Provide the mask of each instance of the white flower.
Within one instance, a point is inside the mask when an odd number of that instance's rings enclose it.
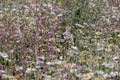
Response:
[[[13,10],[12,8],[12,11],[16,11],[15,7]]]
[[[4,70],[0,70],[0,74],[4,74],[6,72]]]
[[[8,11],[10,9],[8,8],[4,8],[5,11]]]
[[[11,59],[5,58],[6,61],[11,62]]]
[[[52,65],[61,64],[63,62],[59,61],[55,61],[53,62],[46,62],[47,65]]]
[[[63,15],[61,14],[56,15],[59,17],[60,17]]]
[[[88,25],[85,21],[83,24],[87,26]],[[96,26],[93,24],[91,24],[91,26]]]
[[[119,39],[120,38],[120,34],[118,34]]]
[[[39,66],[35,66],[37,69],[41,67]]]
[[[40,57],[36,57],[39,59],[45,60],[45,56],[38,56]]]
[[[0,15],[1,20],[4,16],[4,14],[0,14]]]
[[[43,4],[44,7],[47,7],[47,4]]]
[[[31,73],[32,69],[31,68],[27,68],[25,72],[27,73]]]
[[[106,67],[109,67],[109,64],[105,62],[102,64],[102,65]]]
[[[106,74],[105,73],[104,78],[106,78],[110,75]]]
[[[116,56],[112,58],[113,60],[120,59],[118,58],[120,57]]]
[[[94,73],[103,74],[104,74],[104,71],[100,70],[98,70]]]
[[[95,7],[95,4],[92,2],[89,3],[90,7]]]
[[[2,56],[4,58],[8,58],[8,54],[6,53],[0,52],[0,56]]]
[[[71,46],[72,49],[77,50],[79,49],[75,46]]]
[[[61,64],[63,62],[59,61],[54,62],[57,64]]]
[[[116,32],[116,33],[120,31],[117,29],[115,29],[114,32]]]
[[[2,78],[8,78],[9,76],[5,74],[2,74]]]
[[[70,69],[71,74],[72,73],[74,73],[78,70],[76,69]]]
[[[97,31],[99,32],[96,32],[96,35],[101,35],[101,32]]]
[[[16,71],[23,70],[23,66],[18,66],[17,68],[16,66]]]
[[[75,75],[77,77],[81,77],[81,73],[77,74],[76,72]]]
[[[60,56],[60,60],[63,60],[63,58],[64,57]]]
[[[112,18],[115,19],[116,19],[116,16],[113,15]]]
[[[14,78],[16,77],[10,75],[4,74],[2,74],[2,78],[8,78],[10,80],[18,80]]]
[[[77,23],[74,25],[82,28],[84,28],[84,26]]]
[[[111,48],[107,48],[106,47],[105,51],[109,52],[113,50]]]
[[[51,14],[55,15],[55,12],[52,11],[50,14],[53,15]]]
[[[99,51],[104,49],[104,47],[97,47],[98,52]]]
[[[92,78],[93,74],[94,73],[89,73],[87,74],[83,74],[82,78],[84,78],[81,80],[88,80]]]
[[[14,49],[10,50],[10,53],[13,53],[14,51]]]
[[[47,5],[48,8],[51,8],[52,6],[49,2]]]
[[[112,77],[119,75],[118,74],[118,72],[111,72],[109,76]]]
[[[36,71],[36,69],[34,68],[27,68],[25,72],[27,73],[31,73],[32,71]]]
[[[47,65],[53,65],[53,63],[51,62],[46,62]]]
[[[35,4],[30,4],[30,6],[35,7]],[[26,8],[27,8],[27,7],[26,6]]]
[[[58,48],[55,50],[58,52],[60,52],[60,49]]]
[[[44,80],[51,80],[51,76],[45,75],[43,79]]]

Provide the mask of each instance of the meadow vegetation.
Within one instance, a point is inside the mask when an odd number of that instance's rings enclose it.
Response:
[[[120,0],[0,0],[0,80],[119,80],[120,78],[120,67],[119,69],[120,63]]]

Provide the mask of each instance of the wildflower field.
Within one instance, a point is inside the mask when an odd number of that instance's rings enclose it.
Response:
[[[120,22],[120,0],[0,0],[0,80],[120,80]]]

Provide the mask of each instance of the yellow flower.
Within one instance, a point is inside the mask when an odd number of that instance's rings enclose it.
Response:
[[[120,72],[118,72],[118,75],[120,75]]]
[[[82,77],[85,79],[90,79],[92,77],[88,74],[84,74]]]
[[[41,52],[44,52],[46,50],[42,49]]]
[[[50,38],[49,41],[52,42],[54,41],[54,38]]]
[[[86,61],[82,58],[80,58],[79,62],[82,63]]]
[[[119,32],[119,30],[115,29],[114,33],[115,32]]]
[[[99,31],[95,33],[97,34],[95,35],[101,35],[101,32]]]
[[[85,79],[89,79],[93,77],[95,75],[93,73],[89,73],[87,74],[83,74],[82,78]]]
[[[109,52],[113,49],[109,48],[104,49],[108,52]]]
[[[74,63],[70,63],[69,65],[68,63],[68,67],[72,68],[76,66]]]
[[[15,77],[14,75],[15,79],[19,79],[20,77],[20,75],[15,75]]]
[[[67,63],[65,61],[62,61],[61,66],[63,66]]]

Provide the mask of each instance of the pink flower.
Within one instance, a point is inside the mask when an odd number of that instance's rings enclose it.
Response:
[[[54,51],[53,47],[49,47],[48,49],[48,53],[53,54],[54,52]]]
[[[41,36],[37,36],[37,40],[40,41],[41,40]]]
[[[45,34],[45,38],[50,38],[51,35],[50,32],[46,31]]]
[[[56,3],[52,5],[52,9],[55,9],[57,7],[57,3]]]
[[[113,30],[117,27],[114,26],[112,26],[112,30]]]
[[[47,18],[47,14],[45,12],[42,17],[42,20],[45,20]]]
[[[103,27],[102,26],[101,31],[106,31],[107,29]]]
[[[38,19],[35,21],[37,25],[40,24],[40,20]]]
[[[54,46],[55,45],[51,44],[48,46],[48,53],[53,54],[54,52]]]

